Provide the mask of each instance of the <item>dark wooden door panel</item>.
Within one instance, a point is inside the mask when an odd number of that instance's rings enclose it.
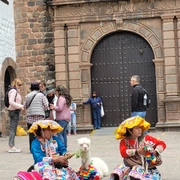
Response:
[[[91,73],[92,90],[96,90],[99,94],[103,101],[105,113],[105,115],[102,119],[102,126],[118,126],[122,121],[130,116],[130,110],[131,104],[130,104],[132,88],[129,82],[131,76],[136,74],[141,77],[141,85],[149,91],[151,98],[151,107],[147,114],[146,119],[150,122],[152,126],[155,126],[157,119],[157,107],[155,73],[155,69],[153,61],[154,57],[152,50],[149,44],[143,38],[136,34],[128,32],[119,32],[117,33],[111,34],[100,41],[96,46],[92,54],[91,61],[93,65]]]

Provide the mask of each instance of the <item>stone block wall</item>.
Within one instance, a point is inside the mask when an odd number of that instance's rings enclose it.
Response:
[[[155,57],[154,61],[156,69],[157,97],[158,113],[158,127],[172,126],[180,127],[180,123],[178,121],[179,117],[180,101],[179,97],[180,93],[179,72],[179,34],[180,27],[178,14],[180,6],[180,1],[176,0],[171,1],[163,0],[161,2],[157,0],[145,2],[140,0],[132,1],[122,1],[114,2],[98,1],[94,0],[89,2],[85,1],[61,0],[45,0],[49,7],[41,0],[14,0],[14,11],[15,17],[17,65],[18,65],[17,74],[24,82],[24,88],[23,95],[27,94],[30,82],[44,79],[50,84],[56,81],[56,85],[62,84],[68,88],[76,103],[87,100],[90,94],[91,85],[90,70],[92,66],[90,62],[91,57],[94,47],[102,38],[111,33],[118,31],[130,31],[138,34],[145,38],[149,43],[153,50]],[[78,113],[78,119],[77,123],[83,127],[87,125],[91,125],[91,121],[90,108],[79,106]]]
[[[176,127],[180,126],[177,120],[179,117],[179,88],[179,30],[179,19],[178,14],[180,3],[178,0],[169,1],[165,0],[159,1],[158,0],[145,2],[140,0],[130,1],[106,2],[99,1],[95,3],[91,0],[89,4],[86,1],[76,2],[72,0],[68,1],[53,1],[47,0],[52,7],[54,7],[55,23],[55,32],[60,31],[59,26],[62,24],[67,24],[68,28],[73,29],[76,33],[76,28],[71,24],[77,24],[79,32],[79,62],[80,74],[79,72],[80,80],[80,95],[84,101],[90,94],[91,85],[90,72],[91,66],[90,59],[93,49],[99,40],[108,34],[119,30],[130,31],[139,34],[148,41],[153,50],[155,58],[154,61],[156,69],[157,96],[158,114],[158,126],[162,128],[169,126],[169,121],[171,126],[173,126],[174,122]],[[89,108],[84,108],[84,122],[88,119],[88,124],[90,121]],[[69,58],[75,49],[76,52],[76,47],[74,45],[73,49],[69,48]],[[55,39],[59,38],[60,34],[55,33]],[[57,47],[57,52],[63,54],[64,52],[60,52]],[[69,33],[67,38],[71,37]],[[73,38],[76,38],[75,34]],[[77,56],[78,52],[77,50],[76,55]]]
[[[42,0],[28,0],[30,1],[22,0],[15,0],[14,3],[15,28],[16,47],[17,61],[18,66],[17,73],[19,78],[21,78],[24,83],[24,90],[23,95],[26,95],[29,88],[30,82],[35,81],[46,80],[49,85],[55,83],[55,76],[54,69],[55,71],[54,60],[54,40],[52,24],[53,21],[51,9],[48,9],[45,4]]]

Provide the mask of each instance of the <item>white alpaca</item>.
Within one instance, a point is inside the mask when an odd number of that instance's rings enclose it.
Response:
[[[88,169],[88,166],[91,164],[96,168],[98,173],[101,179],[102,178],[106,176],[109,176],[110,172],[109,174],[109,169],[105,162],[102,159],[98,157],[91,158],[90,153],[90,139],[89,139],[85,137],[84,138],[78,139],[79,147],[80,145],[81,155],[82,167],[86,169]]]

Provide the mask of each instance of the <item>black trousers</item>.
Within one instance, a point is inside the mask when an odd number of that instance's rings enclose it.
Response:
[[[31,153],[31,145],[32,141],[36,138],[35,137],[33,133],[29,133],[29,148]],[[27,123],[28,131],[32,125],[32,124]]]

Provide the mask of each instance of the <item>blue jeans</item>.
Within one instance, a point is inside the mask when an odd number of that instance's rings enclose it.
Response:
[[[73,128],[73,132],[76,133],[76,114],[74,113],[71,114],[71,119],[69,123],[68,124],[68,133],[71,133],[71,124]]]
[[[131,113],[131,114],[132,117],[137,116],[141,116],[139,117],[145,118],[146,114],[146,111],[140,112],[135,112],[135,111]]]
[[[19,109],[15,110],[9,110],[10,124],[10,128],[9,141],[9,145],[10,147],[15,146],[15,137],[18,124],[20,111]]]
[[[94,126],[95,129],[99,129],[101,126],[101,109],[99,108],[97,109],[92,109],[93,118]]]
[[[61,142],[64,144],[65,148],[67,148],[67,139],[66,130],[68,123],[66,120],[57,120],[57,123],[64,129],[59,133],[57,133],[57,135]]]

